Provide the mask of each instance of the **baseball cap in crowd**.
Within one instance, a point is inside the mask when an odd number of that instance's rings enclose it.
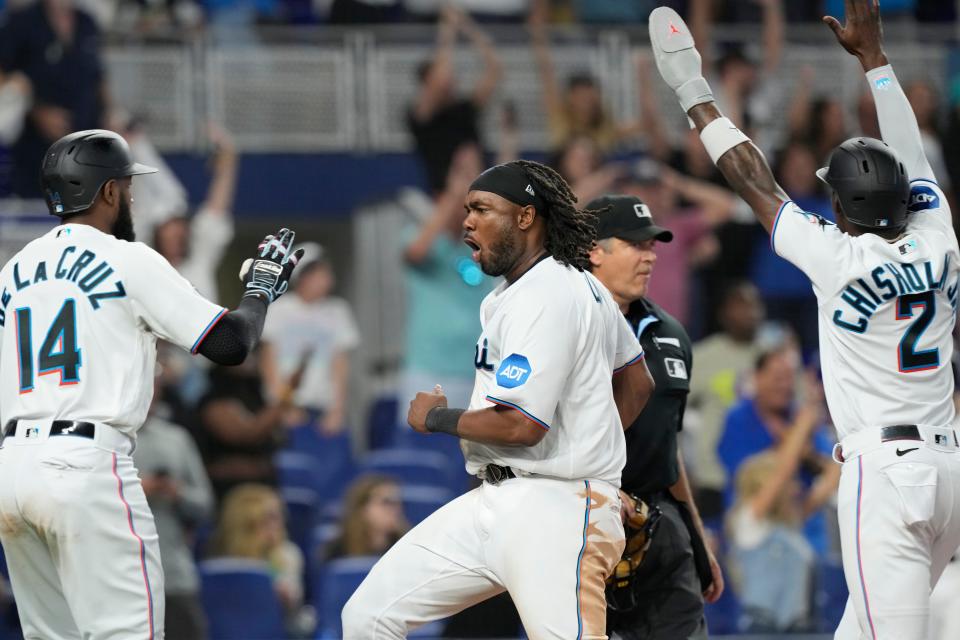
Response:
[[[609,208],[598,215],[598,240],[614,237],[631,242],[639,242],[652,239],[662,242],[670,242],[673,238],[672,232],[664,228],[655,225],[649,207],[635,196],[617,195],[609,195],[596,198],[586,205],[586,209],[594,211]]]
[[[325,249],[319,243],[313,242],[303,242],[292,248],[291,255],[299,249],[303,249],[304,253],[299,262],[297,268],[291,278],[291,284],[293,284],[298,280],[298,276],[303,274],[314,265],[324,265],[328,263],[328,259]]]

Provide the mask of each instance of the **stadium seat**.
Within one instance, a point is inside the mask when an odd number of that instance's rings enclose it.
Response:
[[[280,492],[287,509],[287,519],[286,526],[290,540],[297,544],[306,557],[310,550],[312,533],[318,517],[320,501],[317,493],[313,488],[283,487]]]
[[[842,617],[848,596],[848,591],[841,563],[836,561],[818,561],[815,568],[814,581],[814,614],[817,631],[832,633],[836,628]]]
[[[368,416],[367,429],[368,442],[370,450],[385,449],[394,446],[397,434],[398,399],[394,396],[381,396],[372,403]]]
[[[738,633],[738,625],[740,613],[740,606],[732,585],[728,584],[719,600],[712,604],[705,604],[704,613],[711,636]]]
[[[435,511],[456,497],[449,489],[427,485],[404,485],[401,489],[404,513],[411,526],[415,526]]]
[[[219,558],[202,562],[199,566],[201,579],[202,603],[208,619],[210,640],[234,640],[241,638],[248,640],[279,640],[286,638],[281,605],[274,589],[272,577],[267,563],[252,560],[229,558]]]
[[[329,640],[342,637],[341,613],[345,604],[379,558],[371,556],[337,559],[325,564],[321,571],[319,589],[315,590],[314,601],[319,620],[317,640]]]
[[[455,482],[454,471],[448,459],[441,453],[416,449],[390,449],[370,452],[362,461],[360,467],[363,472],[387,475],[396,478],[401,484],[426,485],[451,489]]]
[[[355,475],[355,467],[349,433],[345,432],[331,436],[326,436],[319,432],[313,424],[307,424],[290,430],[288,443],[276,457],[278,466],[287,462],[295,466],[288,468],[288,472],[292,474],[291,479],[312,480],[322,502],[338,500]],[[305,474],[306,466],[312,463],[312,474]]]

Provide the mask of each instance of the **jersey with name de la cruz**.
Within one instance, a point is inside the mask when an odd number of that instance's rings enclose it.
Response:
[[[820,354],[826,399],[840,438],[865,428],[905,424],[948,426],[954,417],[952,357],[953,349],[952,333],[957,308],[960,255],[947,201],[940,187],[929,179],[912,180],[905,233],[893,242],[871,233],[853,237],[840,231],[837,226],[812,213],[802,211],[792,202],[783,203],[770,238],[776,253],[796,265],[810,278],[818,301]]]
[[[18,419],[64,419],[107,423],[132,437],[143,423],[153,395],[157,337],[193,351],[226,310],[202,297],[162,256],[142,243],[119,240],[88,225],[66,223],[28,244],[0,270],[0,425]]]
[[[593,275],[562,264],[550,257],[542,260],[511,284],[504,282],[485,298],[480,309],[482,332],[476,346],[476,378],[469,409],[474,410],[499,405],[516,409],[548,433],[533,447],[498,447],[462,440],[468,473],[476,474],[488,463],[502,464],[527,473],[565,479],[599,479],[618,486],[626,458],[623,429],[613,395],[612,378],[615,370],[637,362],[644,356],[638,340],[608,291]]]

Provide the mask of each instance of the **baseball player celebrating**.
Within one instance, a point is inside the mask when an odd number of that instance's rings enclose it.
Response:
[[[155,525],[130,455],[152,398],[157,337],[162,338],[222,364],[240,364],[258,342],[269,303],[283,293],[299,255],[287,255],[295,235],[286,228],[266,239],[240,272],[247,289],[238,308],[230,312],[206,300],[157,253],[134,239],[130,210],[132,177],[157,170],[132,162],[127,144],[114,132],[94,130],[71,134],[51,145],[40,169],[43,189],[50,213],[63,219],[61,225],[27,245],[0,270],[0,480],[0,534],[26,639],[163,638],[163,582]]]
[[[770,234],[773,250],[808,274],[818,299],[821,359],[827,401],[840,441],[834,456],[843,463],[838,504],[843,560],[850,596],[836,639],[926,639],[930,590],[960,543],[960,442],[950,425],[954,415],[951,334],[955,319],[960,273],[960,254],[947,202],[924,156],[917,122],[882,49],[879,9],[876,0],[846,0],[846,26],[831,17],[824,18],[843,47],[860,60],[875,100],[884,142],[867,138],[849,139],[832,152],[829,165],[817,173],[831,187],[837,225],[799,209],[777,185],[760,151],[719,112],[700,70],[700,59],[686,25],[674,11],[661,7],[652,12],[648,26],[659,70],[700,132],[703,144],[731,186],[747,201]]]
[[[349,639],[402,638],[413,628],[448,615],[506,590],[510,593],[531,640],[606,638],[604,580],[620,557],[624,542],[618,488],[626,454],[622,424],[631,424],[650,395],[653,386],[640,345],[609,293],[587,270],[594,236],[593,217],[575,208],[575,197],[557,173],[534,162],[517,161],[489,168],[472,184],[466,200],[465,239],[484,272],[506,280],[485,298],[480,309],[482,332],[476,344],[476,379],[469,409],[448,408],[441,392],[419,393],[409,407],[408,422],[420,433],[446,433],[460,438],[468,471],[484,479],[482,485],[441,508],[400,540],[376,565],[343,609],[344,636]]]

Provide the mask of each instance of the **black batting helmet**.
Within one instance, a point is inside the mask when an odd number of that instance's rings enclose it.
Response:
[[[882,141],[866,137],[859,137],[846,140],[832,152],[828,166],[817,171],[817,176],[831,187],[837,194],[844,217],[856,225],[869,229],[899,229],[905,225],[910,190],[909,179],[902,163],[891,148]]]
[[[51,214],[60,217],[84,211],[91,206],[102,186],[109,180],[143,174],[155,173],[158,169],[134,162],[126,141],[118,134],[105,130],[86,130],[67,135],[50,146],[43,160],[40,178],[45,200]]]

